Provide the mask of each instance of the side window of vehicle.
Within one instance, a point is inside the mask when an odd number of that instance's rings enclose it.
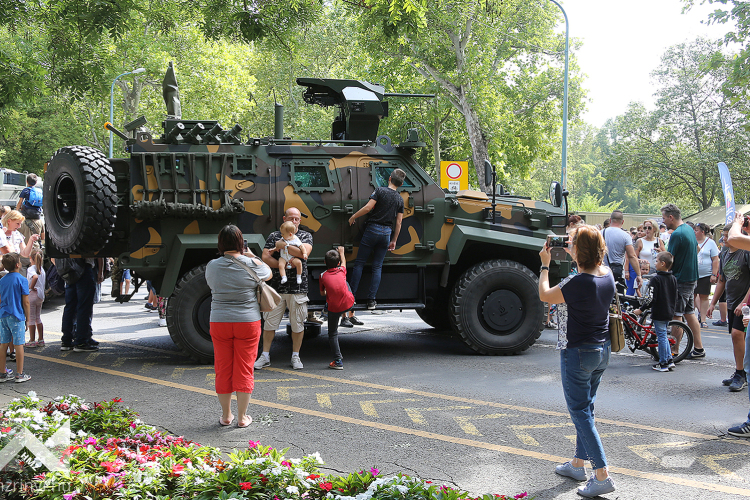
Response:
[[[406,176],[402,185],[399,191],[415,192],[421,190],[422,184],[418,177],[414,175],[409,169],[399,162],[379,161],[372,161],[371,166],[372,184],[376,187],[387,187],[391,172],[397,168],[401,168],[405,172]]]
[[[329,166],[330,158],[306,158],[301,160],[293,160],[289,159],[282,162],[282,167],[288,167],[291,182],[296,191],[309,192],[323,192],[327,191],[334,192],[335,188],[333,186],[334,180]]]

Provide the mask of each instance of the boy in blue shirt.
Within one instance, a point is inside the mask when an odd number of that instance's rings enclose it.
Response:
[[[2,264],[5,270],[9,271],[0,281],[0,365],[2,369],[0,376],[0,382],[5,382],[13,380],[17,383],[25,382],[32,378],[24,372],[24,355],[25,333],[28,328],[29,308],[29,295],[28,280],[20,274],[20,257],[16,254],[10,253],[2,256]],[[13,377],[12,371],[6,373],[6,351],[11,342],[15,348],[18,373]]]

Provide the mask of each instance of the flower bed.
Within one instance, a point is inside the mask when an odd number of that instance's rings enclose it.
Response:
[[[7,498],[28,498],[66,500],[94,500],[112,498],[150,499],[159,500],[190,498],[198,500],[222,499],[293,500],[303,499],[360,500],[432,499],[437,500],[469,499],[482,500],[526,498],[526,492],[509,498],[503,495],[483,495],[475,498],[465,492],[401,474],[383,478],[376,467],[344,476],[321,474],[319,468],[323,462],[318,452],[299,459],[285,458],[285,450],[279,450],[250,441],[247,449],[234,452],[224,459],[218,448],[200,445],[184,438],[162,433],[138,420],[135,411],[122,406],[119,397],[107,402],[88,404],[77,396],[68,396],[44,403],[31,391],[27,396],[14,400],[0,416],[0,450],[24,433],[24,427],[47,447],[58,452],[64,470],[52,471],[37,458],[21,454],[0,471]],[[55,445],[55,438],[68,422],[70,426],[70,444],[62,448]]]

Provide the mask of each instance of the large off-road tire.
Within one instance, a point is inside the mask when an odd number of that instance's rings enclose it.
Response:
[[[199,362],[208,364],[213,363],[214,355],[213,345],[210,335],[210,315],[212,296],[205,277],[206,264],[194,268],[188,272],[180,279],[168,301],[167,312],[167,326],[171,337],[175,344],[191,357]]]
[[[477,264],[470,268],[459,278],[454,287],[450,303],[451,325],[469,347],[481,354],[504,355],[516,354],[530,347],[541,334],[544,311],[544,307],[538,296],[538,279],[527,267],[515,262],[506,260],[491,260]]]
[[[431,327],[440,330],[449,330],[451,323],[449,294],[446,290],[441,288],[436,293],[436,295],[429,300],[425,308],[415,310],[420,318]]]
[[[55,246],[64,254],[93,255],[104,247],[110,238],[115,224],[117,205],[115,181],[113,170],[108,159],[99,151],[93,148],[84,146],[69,146],[61,148],[52,156],[45,174],[43,206],[45,217],[46,232]]]

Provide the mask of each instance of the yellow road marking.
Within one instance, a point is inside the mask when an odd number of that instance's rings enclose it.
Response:
[[[508,426],[516,435],[522,443],[528,446],[540,446],[539,442],[528,433],[524,431],[527,429],[537,429],[554,428],[565,427],[575,425],[571,422],[567,422],[563,423],[553,423],[529,425],[514,425]]]
[[[403,408],[407,414],[415,424],[427,425],[427,422],[425,418],[422,414],[422,412],[427,411],[431,412],[434,411],[443,411],[459,409],[471,409],[471,406],[444,406],[440,407],[412,408]]]
[[[325,384],[323,385],[295,386],[281,386],[277,387],[277,399],[280,401],[290,401],[290,389],[303,389],[312,388],[331,387],[335,387],[330,384]]]
[[[472,420],[495,419],[510,416],[517,416],[517,414],[510,414],[499,413],[495,414],[491,414],[474,416],[457,416],[453,419],[458,423],[460,428],[467,434],[479,436],[483,435],[478,430],[475,425],[470,422]]]
[[[363,412],[367,415],[374,418],[380,418],[375,408],[374,404],[384,404],[406,402],[412,402],[421,401],[421,399],[406,398],[404,399],[397,399],[375,400],[364,400],[359,402]]]
[[[264,369],[281,373],[286,373],[309,378],[382,390],[404,394],[410,394],[430,398],[440,399],[457,402],[461,402],[475,405],[519,411],[527,413],[561,417],[570,419],[568,412],[560,412],[487,401],[410,389],[354,380],[350,380],[314,374],[269,367]],[[647,425],[597,417],[597,422],[635,429],[670,434],[699,439],[710,440],[719,440],[718,436],[680,430],[656,427]],[[750,440],[732,441],[745,446],[750,446]]]
[[[117,357],[110,367],[116,368],[120,367],[124,365],[125,361],[130,360],[140,361],[156,359],[171,359],[171,358],[164,356],[153,357],[145,358],[142,356],[135,357]],[[158,363],[150,363],[154,365]]]
[[[647,461],[656,465],[662,465],[662,460],[653,453],[648,450],[652,449],[673,448],[689,448],[699,443],[694,442],[671,442],[667,443],[650,444],[640,445],[633,445],[627,447],[639,456]]]
[[[268,379],[261,379],[255,378],[254,381],[255,383],[264,382],[284,382],[297,381],[300,379],[296,378],[288,378]]]
[[[316,395],[317,401],[321,407],[326,408],[332,408],[331,396],[341,396],[364,395],[374,395],[381,394],[378,392],[332,392],[330,393],[317,393]]]
[[[171,378],[174,379],[181,379],[185,371],[206,370],[212,370],[215,368],[212,366],[201,366],[197,367],[183,367],[175,368],[172,373]]]
[[[641,436],[641,433],[629,432],[613,432],[609,433],[599,433],[600,438],[616,437],[637,436]],[[577,435],[566,435],[564,437],[570,440],[574,444],[576,443]]]
[[[214,383],[215,381],[215,373],[208,373],[205,379],[206,383]]]
[[[730,453],[732,454],[711,455],[698,457],[697,460],[705,465],[710,469],[718,474],[732,479],[743,480],[742,478],[735,473],[723,467],[716,462],[719,460],[725,460],[740,456],[745,456],[750,455],[750,453]]]
[[[570,458],[490,443],[444,435],[426,431],[359,419],[302,408],[294,407],[273,402],[251,399],[251,404],[277,410],[297,413],[367,427],[454,444],[519,456],[523,456],[554,463],[562,463]],[[750,489],[741,488],[654,473],[635,470],[622,467],[609,466],[609,471],[615,473],[637,478],[696,488],[708,491],[713,491],[750,497]],[[185,391],[211,396],[215,396],[215,392],[211,390],[114,370],[66,360],[27,353],[27,357],[77,368]]]

